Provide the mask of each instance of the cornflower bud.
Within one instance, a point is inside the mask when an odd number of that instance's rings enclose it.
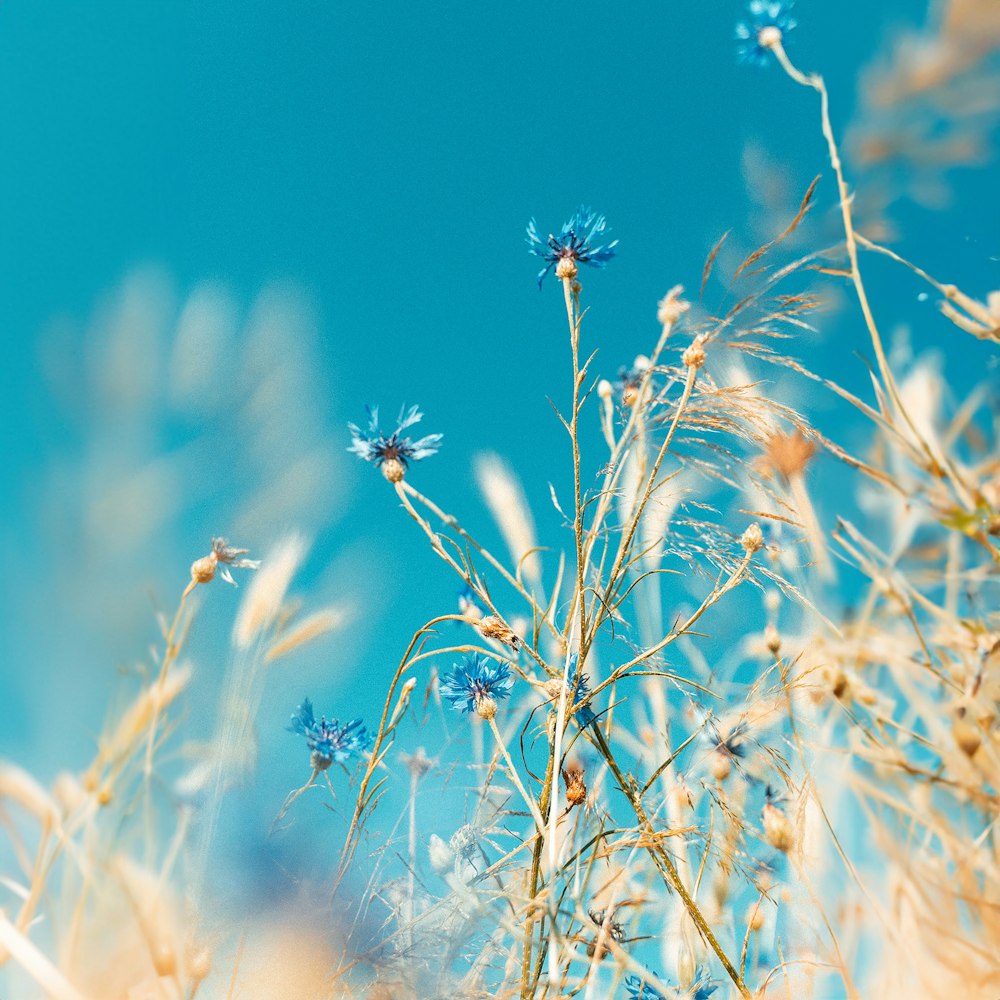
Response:
[[[741,537],[741,543],[745,550],[751,554],[756,552],[764,547],[764,540],[763,533],[758,523],[753,523],[746,529]]]
[[[704,348],[705,339],[703,335],[699,335],[685,350],[682,355],[682,362],[686,367],[691,368],[698,369],[704,365],[706,358],[706,354]]]

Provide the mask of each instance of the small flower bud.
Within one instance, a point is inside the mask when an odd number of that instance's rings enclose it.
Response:
[[[211,553],[197,560],[191,566],[192,585],[205,584],[214,579],[221,563],[222,569],[219,574],[222,579],[233,586],[237,585],[229,568],[248,569],[257,569],[261,563],[257,560],[243,558],[249,550],[232,547],[225,538],[213,537]]]
[[[704,348],[704,337],[700,335],[685,349],[682,355],[682,363],[689,368],[698,369],[704,365],[706,358],[706,354]]]
[[[566,786],[566,798],[570,808],[581,805],[586,801],[587,793],[583,768],[571,766],[562,770],[562,776]]]
[[[480,620],[477,627],[485,638],[493,639],[514,650],[518,650],[522,642],[521,638],[504,622],[499,617],[491,615]]]
[[[611,382],[606,379],[601,379],[598,383],[597,388],[597,392],[600,398],[607,400],[613,395],[613,388]]]
[[[766,840],[774,848],[786,853],[791,849],[794,843],[794,831],[791,822],[783,810],[768,802],[763,806],[762,821]]]
[[[397,458],[387,458],[382,464],[381,471],[384,477],[391,483],[396,484],[400,482],[404,479],[406,469],[402,461]]]
[[[177,968],[177,963],[175,951],[168,942],[160,942],[153,946],[151,956],[155,970],[158,976],[173,976]]]
[[[476,714],[486,721],[494,720],[497,712],[497,704],[494,698],[488,695],[484,695],[476,700],[475,707]]]
[[[710,768],[713,776],[719,782],[723,781],[730,775],[732,768],[732,762],[729,754],[721,750],[713,750],[711,754]]]
[[[208,977],[212,968],[212,953],[208,947],[203,946],[198,948],[188,957],[187,964],[187,970],[191,978],[195,983],[199,983]]]
[[[638,402],[640,394],[638,385],[630,384],[625,386],[622,396],[622,403],[631,408]]]
[[[761,930],[764,925],[764,913],[762,907],[759,902],[751,906],[747,921],[750,930],[755,932]]]
[[[310,759],[311,766],[318,771],[324,771],[330,768],[333,761],[332,757],[327,756],[315,750],[311,752]]]
[[[775,25],[769,25],[762,28],[758,33],[757,38],[757,42],[760,47],[766,49],[770,49],[782,42],[783,37],[781,29]]]
[[[575,261],[572,257],[566,256],[560,258],[556,266],[555,273],[557,278],[561,280],[572,280],[576,278],[578,273],[578,268]]]
[[[975,755],[981,745],[982,741],[979,729],[963,717],[953,723],[952,730],[955,741],[964,754],[971,758]]]
[[[835,698],[839,700],[845,699],[845,697],[849,697],[850,689],[850,683],[848,677],[842,671],[838,670],[833,674],[831,681],[831,691]]]
[[[566,688],[561,677],[554,677],[546,681],[542,686],[542,689],[554,702]]]
[[[777,629],[770,621],[766,626],[764,632],[765,642],[769,651],[777,657],[781,647],[781,636]]]
[[[196,584],[204,584],[209,582],[214,578],[217,567],[217,559],[213,553],[195,561],[191,566],[191,579]]]
[[[667,294],[658,304],[657,320],[664,326],[673,325],[690,307],[689,303],[680,299],[679,295],[683,290],[683,286],[677,285],[670,289]]]
[[[752,523],[745,531],[741,537],[741,544],[748,553],[755,553],[764,547],[764,540],[763,533],[758,523]]]

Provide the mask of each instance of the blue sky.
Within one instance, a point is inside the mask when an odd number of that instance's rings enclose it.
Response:
[[[11,621],[7,686],[17,707],[37,680],[79,668],[52,654],[69,614],[38,566],[26,578],[20,557],[33,548],[40,477],[54,455],[74,455],[86,425],[54,407],[39,362],[39,336],[60,315],[84,323],[97,302],[135,266],[152,262],[168,271],[181,295],[206,278],[223,282],[244,306],[269,281],[294,283],[314,308],[318,333],[316,420],[359,419],[365,402],[422,404],[427,430],[445,432],[445,449],[421,471],[420,485],[458,510],[470,510],[469,459],[478,449],[498,450],[515,464],[536,507],[547,503],[547,480],[563,475],[566,444],[545,395],[564,393],[567,360],[561,299],[554,286],[538,292],[523,235],[529,217],[554,230],[581,200],[605,212],[621,253],[611,268],[588,279],[588,339],[601,347],[600,370],[611,375],[655,336],[655,303],[674,282],[696,290],[704,258],[721,233],[734,226],[741,246],[763,219],[744,178],[744,149],[753,142],[788,172],[793,204],[826,163],[814,95],[794,86],[773,67],[763,72],[736,65],[731,31],[743,5],[723,2],[552,5],[136,2],[27,4],[7,1],[0,9],[0,314],[4,320],[5,540],[20,556],[3,567],[20,609],[46,607],[54,635],[32,633],[38,614]],[[378,565],[384,575],[373,619],[337,656],[364,660],[365,678],[394,661],[410,634],[455,591],[376,474],[345,462],[341,467],[343,506],[316,528],[317,549],[306,579],[320,579],[325,564],[363,538],[361,563]],[[838,129],[854,112],[858,72],[895,29],[922,23],[927,11],[919,0],[803,2],[790,52],[800,64],[826,74]],[[896,211],[905,244],[932,273],[968,275],[974,295],[996,287],[1000,239],[995,163],[957,172],[957,199],[939,214],[903,204]],[[874,265],[874,287],[899,294],[885,324],[911,323],[921,344],[957,340],[908,278]],[[865,384],[853,352],[867,350],[863,330],[851,317],[833,322],[814,348],[848,383]],[[120,649],[113,635],[96,635],[80,654],[107,688]],[[343,673],[312,694],[374,710],[370,686],[352,688]],[[965,339],[949,358],[952,369],[982,371],[987,353]],[[14,721],[0,749],[12,752],[31,726]],[[150,578],[183,578],[190,553]],[[73,738],[86,743],[100,720],[78,720]],[[828,177],[818,191],[824,213],[834,200]],[[363,590],[373,579],[360,572],[339,577]],[[306,691],[287,685],[288,712]]]

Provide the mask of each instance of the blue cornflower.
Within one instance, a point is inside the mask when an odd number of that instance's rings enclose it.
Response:
[[[403,480],[409,461],[417,461],[435,454],[444,435],[432,434],[415,441],[401,435],[404,430],[420,421],[423,415],[417,406],[401,409],[396,429],[389,437],[380,430],[378,419],[378,406],[367,408],[369,423],[367,429],[363,431],[357,424],[349,423],[348,428],[352,435],[352,445],[347,449],[379,467],[390,482],[397,483]]]
[[[693,982],[688,988],[686,992],[686,998],[688,997],[692,1000],[708,1000],[716,991],[718,986],[710,980],[707,971],[699,966],[696,970]]]
[[[454,709],[469,713],[474,711],[485,719],[494,718],[496,711],[496,699],[507,698],[514,681],[507,662],[498,662],[478,653],[469,653],[464,655],[462,662],[454,665],[453,670],[442,679],[440,686],[441,695],[451,701]]]
[[[685,989],[671,987],[669,997],[664,995],[637,976],[625,977],[624,984],[632,1000],[708,1000],[718,987],[708,979],[707,974],[702,968],[697,968],[695,977],[690,986]]]
[[[747,9],[750,20],[738,23],[735,30],[735,37],[739,41],[738,54],[741,61],[760,66],[767,64],[770,51],[776,43],[780,43],[798,24],[790,15],[793,0],[751,0]]]
[[[326,770],[334,761],[341,763],[368,750],[373,738],[366,732],[362,719],[356,719],[344,725],[335,720],[327,721],[324,716],[317,722],[310,699],[306,698],[292,716],[288,731],[304,736],[311,753],[312,766],[318,770]]]
[[[586,699],[590,692],[589,683],[589,676],[580,670],[578,654],[573,653],[570,658],[570,706]],[[596,716],[587,703],[577,710],[576,715],[581,726],[588,725],[596,720]]]
[[[581,205],[570,219],[564,224],[558,236],[550,234],[546,241],[540,237],[535,219],[531,219],[527,227],[528,244],[532,254],[542,258],[547,265],[538,275],[539,289],[547,273],[555,266],[557,277],[573,279],[577,274],[577,263],[602,268],[615,254],[617,239],[606,245],[595,245],[596,239],[602,236],[606,227],[606,218]]]
[[[662,994],[637,976],[629,976],[624,979],[624,984],[629,994],[631,1000],[667,1000],[667,998]]]

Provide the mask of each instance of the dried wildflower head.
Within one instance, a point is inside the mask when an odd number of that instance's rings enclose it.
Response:
[[[423,416],[418,407],[402,408],[394,432],[387,437],[380,429],[378,419],[378,407],[366,407],[369,418],[368,428],[364,431],[357,425],[349,423],[348,428],[352,436],[352,443],[348,450],[380,468],[386,479],[396,484],[404,478],[409,462],[421,460],[434,454],[439,450],[443,434],[432,434],[415,441],[401,435],[403,431],[419,422]]]
[[[232,547],[225,538],[213,537],[211,545],[211,552],[206,556],[195,561],[191,567],[192,584],[202,584],[210,582],[217,573],[225,581],[235,587],[238,585],[231,575],[230,568],[247,569],[257,569],[261,561],[242,558],[249,550]]]
[[[759,524],[753,523],[746,529],[741,537],[741,543],[746,552],[751,554],[760,551],[764,546],[764,539],[762,530]]]
[[[694,340],[684,351],[682,355],[682,362],[686,367],[691,368],[698,369],[704,365],[706,358],[706,353],[704,347],[706,338],[703,334],[697,336]]]
[[[566,788],[566,798],[570,807],[579,806],[586,802],[587,789],[584,779],[584,769],[578,765],[570,765],[569,767],[562,769],[562,775]]]
[[[514,681],[507,663],[494,661],[479,653],[467,653],[460,664],[455,664],[453,670],[441,680],[440,694],[451,701],[455,710],[469,713],[475,712],[487,721],[495,716],[497,699],[507,698]]]
[[[741,44],[737,47],[740,61],[760,66],[766,66],[770,51],[784,40],[788,33],[796,27],[797,23],[790,15],[792,4],[791,0],[780,1],[776,0],[751,0],[747,9],[749,17],[747,21],[738,23],[735,30],[735,37]]]
[[[690,308],[690,303],[679,298],[684,286],[675,285],[670,289],[665,297],[658,302],[657,320],[664,326],[673,326]]]
[[[625,930],[622,924],[615,919],[616,915],[614,912],[609,913],[605,910],[590,909],[587,914],[593,922],[602,929],[587,945],[587,956],[593,958],[598,951],[598,944],[602,936],[605,942],[612,941],[620,945],[625,941]],[[598,957],[602,958],[606,955],[608,950],[606,944],[600,947],[600,953]]]
[[[969,718],[967,710],[963,707],[958,710],[957,716],[952,723],[952,733],[957,745],[970,758],[974,757],[982,744],[982,737],[980,728],[976,725],[974,720]]]
[[[598,215],[588,208],[580,206],[570,219],[563,225],[558,236],[550,234],[546,241],[540,237],[535,220],[531,219],[527,228],[528,241],[530,253],[543,259],[547,265],[538,274],[539,289],[547,273],[555,266],[558,278],[568,280],[575,279],[579,264],[602,268],[614,256],[617,240],[605,245],[596,245],[596,240],[602,236],[606,227],[605,217]]]
[[[324,716],[318,722],[315,718],[311,702],[307,697],[292,716],[288,731],[304,736],[311,753],[311,765],[318,770],[326,770],[334,761],[341,763],[368,750],[373,738],[366,732],[362,719],[356,719],[344,725],[335,720],[327,721]]]
[[[472,860],[479,853],[479,836],[473,824],[465,824],[456,831],[450,839],[449,846],[454,855],[467,862]]]
[[[768,469],[776,472],[786,479],[802,473],[816,452],[816,446],[803,435],[798,427],[792,434],[779,432],[771,436],[767,442],[763,460]]]
[[[779,654],[781,647],[781,636],[778,630],[774,624],[769,622],[765,627],[764,634],[765,643],[769,651],[776,656]]]
[[[494,614],[480,620],[477,626],[480,632],[485,638],[497,641],[515,651],[517,651],[524,642],[508,625]]]

